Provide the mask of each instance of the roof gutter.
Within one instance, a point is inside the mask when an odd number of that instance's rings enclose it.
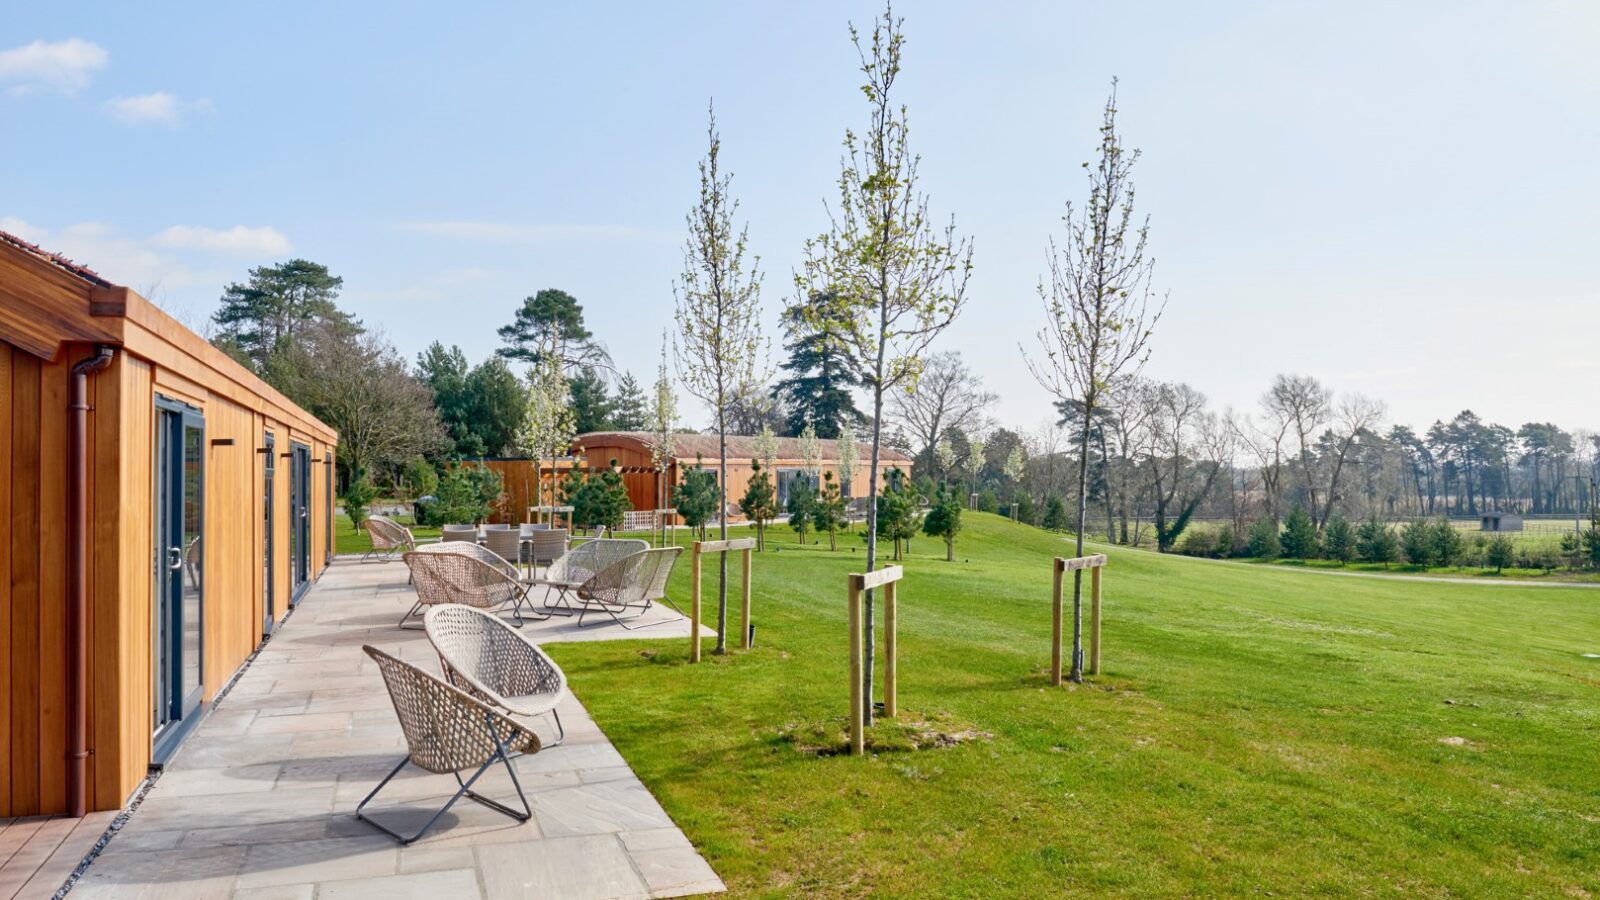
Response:
[[[71,817],[82,818],[87,812],[87,716],[88,712],[87,685],[88,541],[88,414],[90,410],[88,384],[90,375],[103,371],[111,364],[116,352],[112,346],[98,345],[96,355],[72,366],[72,390],[70,407],[69,544],[68,674],[69,728],[68,753],[68,806]]]

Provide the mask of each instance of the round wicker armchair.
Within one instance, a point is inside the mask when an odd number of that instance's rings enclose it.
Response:
[[[636,609],[636,616],[646,611],[658,600],[665,602],[682,615],[682,611],[666,597],[666,586],[672,570],[684,548],[674,546],[639,551],[605,568],[576,589],[575,593],[582,606],[578,623],[582,627],[584,615],[597,608],[609,614],[615,622],[630,630],[634,627],[623,621],[620,615],[630,609]]]
[[[647,541],[633,539],[595,539],[584,542],[570,549],[548,567],[542,577],[534,579],[533,584],[552,588],[556,593],[555,599],[546,595],[545,606],[551,610],[559,606],[569,607],[563,614],[571,614],[570,603],[576,590],[606,568],[636,553],[649,549]]]
[[[408,754],[357,806],[355,816],[407,845],[419,838],[464,795],[522,822],[531,818],[531,809],[509,758],[515,753],[535,753],[542,747],[538,736],[521,724],[464,691],[415,666],[368,645],[362,649],[378,664],[407,744]],[[434,774],[453,774],[460,787],[448,802],[428,820],[416,834],[405,836],[364,815],[365,806],[409,763]],[[504,764],[523,806],[519,811],[471,791],[472,786],[495,763]],[[464,781],[458,773],[475,768],[474,773]]]
[[[555,708],[566,692],[566,677],[560,668],[538,647],[497,617],[466,606],[451,605],[429,608],[423,619],[428,638],[438,653],[445,676],[456,687],[512,716],[529,718],[550,714],[557,730],[557,739],[543,746],[558,746],[564,739],[564,731]]]
[[[492,609],[511,604],[519,627],[523,619],[522,604],[529,586],[520,580],[517,567],[485,548],[465,542],[450,542],[429,546],[405,553],[403,557],[412,574],[417,600],[400,622],[400,628],[424,608],[438,604],[459,604],[482,609]],[[537,614],[546,619],[549,614]]]

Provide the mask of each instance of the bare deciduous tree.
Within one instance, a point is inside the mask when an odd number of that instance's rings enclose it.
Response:
[[[1118,376],[1135,373],[1149,356],[1149,340],[1165,301],[1157,301],[1151,286],[1154,260],[1147,256],[1149,221],[1135,219],[1131,170],[1140,153],[1124,149],[1116,130],[1116,81],[1103,112],[1098,164],[1089,168],[1089,201],[1079,209],[1069,202],[1064,217],[1065,243],[1050,242],[1048,283],[1038,286],[1046,315],[1046,326],[1037,334],[1041,357],[1027,357],[1028,367],[1037,381],[1061,402],[1076,401],[1083,415],[1080,439],[1075,551],[1082,556],[1087,512],[1089,439],[1105,390]],[[1073,582],[1073,643],[1071,679],[1082,682],[1082,570],[1076,570]]]
[[[747,260],[748,228],[733,223],[739,202],[730,195],[731,176],[719,171],[720,141],[713,108],[708,117],[708,156],[699,164],[700,188],[698,203],[687,216],[688,233],[684,270],[674,291],[681,342],[678,347],[678,371],[685,388],[708,405],[715,414],[719,441],[718,514],[720,539],[727,539],[727,448],[729,406],[767,378],[758,368],[765,349],[761,333],[759,256]],[[726,653],[727,595],[727,554],[719,554],[719,577],[716,653]]]
[[[1314,522],[1319,531],[1331,515],[1347,460],[1352,448],[1360,437],[1378,426],[1384,414],[1384,405],[1378,401],[1361,395],[1353,394],[1340,399],[1335,415],[1339,429],[1334,435],[1332,458],[1325,461],[1329,474],[1321,510],[1313,510]]]
[[[918,450],[916,457],[919,462],[930,460],[939,441],[950,428],[969,434],[984,431],[989,424],[988,411],[998,399],[998,395],[984,390],[981,379],[966,364],[956,351],[929,354],[918,377],[905,385],[905,390],[891,394],[890,411],[893,420],[910,436]]]
[[[1313,516],[1320,507],[1318,487],[1312,450],[1316,435],[1327,422],[1332,407],[1332,392],[1311,376],[1279,374],[1262,400],[1263,409],[1281,432],[1293,432],[1297,439],[1303,478]]]
[[[277,385],[288,397],[340,432],[338,460],[352,481],[374,468],[396,468],[416,455],[437,452],[449,443],[434,406],[432,390],[409,373],[406,363],[382,335],[374,331],[358,332],[327,323],[303,325],[295,340],[280,351],[276,360]]]

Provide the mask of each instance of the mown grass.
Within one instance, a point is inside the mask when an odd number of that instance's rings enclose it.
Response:
[[[989,736],[954,746],[853,757],[816,753],[811,743],[841,726],[847,696],[843,576],[863,564],[859,540],[841,541],[841,551],[795,546],[792,534],[756,561],[757,649],[687,665],[687,641],[645,640],[553,645],[574,689],[637,772],[737,895],[1206,895],[1242,893],[1552,895],[1600,890],[1600,658],[1600,595],[1591,590],[1326,577],[1316,573],[1223,564],[1114,548],[1106,575],[1105,674],[1080,687],[1049,688],[1049,556],[1071,550],[1061,537],[971,512],[955,564],[943,562],[940,543],[918,540],[900,596],[900,703],[912,718]],[[679,601],[688,599],[688,566],[679,566],[672,585]]]
[[[366,554],[371,548],[371,541],[365,530],[355,528],[348,515],[341,513],[335,514],[335,548],[337,554]],[[408,515],[394,516],[400,523],[409,527],[417,539],[436,538],[440,536],[440,528],[434,527],[413,525],[413,518]]]

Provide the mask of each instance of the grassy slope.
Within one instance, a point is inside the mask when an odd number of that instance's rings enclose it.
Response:
[[[648,785],[736,893],[835,894],[1235,893],[1244,891],[1518,894],[1600,889],[1600,779],[1595,773],[1600,663],[1580,653],[1600,650],[1600,605],[1593,592],[1325,577],[1114,550],[1107,574],[1106,673],[1087,688],[1048,688],[1048,556],[1070,549],[1058,537],[972,513],[955,564],[944,563],[937,542],[921,539],[909,563],[901,604],[901,703],[907,710],[948,715],[994,734],[993,740],[944,749],[861,758],[807,756],[775,737],[781,726],[842,717],[846,694],[843,577],[863,555],[793,546],[757,557],[757,650],[688,667],[683,641],[613,642],[553,646],[577,693]],[[687,566],[679,566],[674,596],[687,598]]]

